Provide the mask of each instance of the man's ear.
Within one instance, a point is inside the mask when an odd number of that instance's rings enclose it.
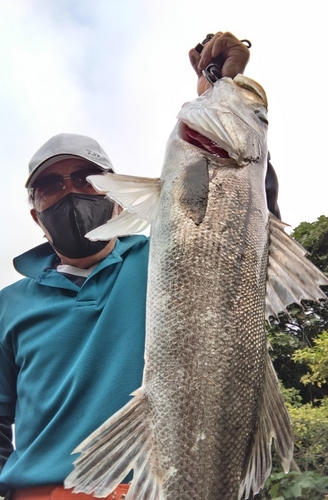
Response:
[[[32,208],[30,211],[30,213],[34,221],[39,225],[39,223],[37,215],[35,208]]]
[[[36,224],[39,226],[44,233],[44,237],[51,243],[52,240],[50,235],[49,233],[40,222],[38,218],[36,209],[34,208],[33,207],[30,211],[31,216]]]

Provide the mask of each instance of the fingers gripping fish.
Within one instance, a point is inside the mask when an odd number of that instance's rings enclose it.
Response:
[[[234,80],[222,78],[202,96],[184,106],[178,116],[179,120],[168,141],[161,179],[152,179],[117,175],[91,176],[90,180],[97,190],[120,202],[126,208],[119,216],[88,234],[91,239],[105,239],[140,231],[151,223],[151,239],[147,296],[145,362],[143,382],[129,403],[85,440],[75,451],[81,453],[65,485],[99,497],[108,495],[133,468],[134,478],[126,500],[236,500],[249,497],[261,489],[271,470],[271,444],[273,440],[284,470],[288,472],[293,450],[290,420],[267,349],[265,318],[283,311],[289,303],[310,299],[327,298],[319,287],[328,281],[305,257],[305,251],[284,232],[284,224],[270,215],[266,207],[265,178],[267,159],[267,100],[262,86],[239,74]]]

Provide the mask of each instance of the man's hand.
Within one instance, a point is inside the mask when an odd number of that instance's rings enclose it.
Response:
[[[216,63],[221,67],[222,75],[233,78],[239,73],[243,73],[249,59],[250,53],[246,45],[229,32],[219,32],[214,35],[212,39],[205,44],[200,55],[194,48],[189,51],[189,59],[198,77],[197,91],[199,96],[203,93],[211,86],[201,72],[211,63]]]

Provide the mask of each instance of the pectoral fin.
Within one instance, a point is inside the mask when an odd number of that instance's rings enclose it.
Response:
[[[254,495],[259,492],[270,474],[272,465],[271,450],[272,438],[274,441],[274,446],[282,464],[283,470],[288,473],[293,454],[293,438],[290,418],[279,386],[279,382],[270,358],[267,353],[265,381],[262,405],[260,413],[258,429],[255,434],[245,473],[240,486],[238,499],[244,498],[248,499],[252,493]]]
[[[110,220],[105,224],[87,233],[86,237],[92,240],[108,240],[116,236],[122,236],[137,233],[143,231],[152,221],[157,213],[161,189],[161,180],[157,179],[114,174],[105,174],[103,175],[89,176],[88,180],[97,191],[107,196],[122,205],[125,210],[119,215]]]
[[[74,463],[74,469],[64,482],[65,488],[74,488],[74,493],[82,492],[99,497],[107,497],[123,480],[130,471],[134,468],[134,478],[125,500],[160,500],[161,496],[159,483],[150,470],[150,459],[152,439],[151,427],[145,413],[145,409],[143,392],[140,388],[135,394],[134,398],[102,425],[76,448],[73,453],[81,452],[80,456]]]
[[[303,300],[310,300],[327,299],[327,295],[319,288],[324,285],[328,285],[328,278],[304,256],[309,253],[300,245],[283,231],[286,225],[272,215],[270,215],[270,235],[269,258],[267,277],[266,300],[266,319],[270,316],[275,316],[281,312],[286,311],[286,306],[293,303],[299,303]]]
[[[128,210],[125,210],[118,215],[114,217],[104,224],[89,232],[85,236],[93,241],[102,240],[109,240],[117,236],[124,236],[138,233],[146,229],[150,222],[146,219],[139,218],[137,214],[129,212]]]

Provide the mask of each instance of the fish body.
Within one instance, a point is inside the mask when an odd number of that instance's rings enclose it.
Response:
[[[154,415],[157,428],[154,437],[165,498],[196,499],[205,498],[209,500],[226,499],[236,500],[246,455],[257,427],[263,390],[266,354],[266,337],[264,327],[266,269],[268,257],[268,217],[264,194],[264,164],[248,169],[240,169],[224,166],[229,160],[212,159],[209,163],[199,151],[192,153],[190,145],[173,135],[168,161],[171,171],[163,183],[162,200],[157,218],[152,226],[150,260],[151,273],[148,281],[145,386],[146,401]],[[198,225],[190,215],[187,201],[182,201],[188,169],[194,163],[196,168],[208,169],[208,181],[207,206],[205,216]],[[262,196],[250,197],[251,181],[262,191]],[[174,183],[182,183],[173,196]]]
[[[129,403],[74,450],[82,453],[75,463],[75,469],[66,481],[66,487],[105,497],[133,467],[135,476],[126,500],[238,500],[259,492],[269,474],[271,467],[271,442],[273,438],[285,472],[289,467],[293,448],[290,421],[267,350],[265,319],[268,314],[276,314],[291,301],[297,302],[304,298],[325,297],[319,286],[328,282],[304,257],[304,251],[283,232],[283,224],[269,214],[266,203],[265,180],[267,156],[266,96],[261,86],[241,75],[234,80],[223,78],[205,95],[181,108],[178,122],[169,139],[161,178],[156,181],[113,175],[91,179],[96,188],[123,203],[127,209],[114,221],[90,234],[94,238],[109,238],[116,234],[125,234],[145,221],[152,223],[147,294],[145,362],[143,383]],[[288,251],[301,261],[295,272],[285,277]],[[220,157],[201,146],[213,142],[228,153]],[[279,241],[272,249],[271,239]],[[284,259],[283,270],[276,270]],[[311,276],[311,286],[305,276]],[[271,253],[275,264],[270,265]]]

